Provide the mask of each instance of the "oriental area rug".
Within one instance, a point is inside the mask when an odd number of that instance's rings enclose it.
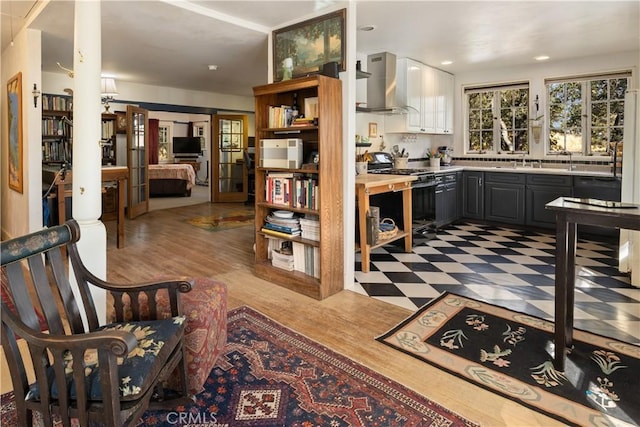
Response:
[[[552,353],[554,324],[545,320],[451,293],[445,293],[423,307],[396,327],[376,339],[398,350],[443,369],[459,377],[568,424],[583,426],[640,426],[640,347],[579,330],[574,330],[574,347],[568,357],[565,372],[554,370]]]
[[[473,423],[401,385],[289,329],[249,307],[243,306],[228,312],[228,330],[227,345],[205,384],[205,390],[196,396],[193,404],[177,408],[173,411],[147,411],[138,426],[207,426],[211,427],[276,426],[297,427],[398,426],[478,426]],[[10,395],[3,395],[1,426],[15,426],[15,414]]]
[[[188,223],[199,228],[214,232],[219,231],[246,226],[252,225],[254,224],[255,212],[251,209],[247,209],[222,214],[207,216],[198,216],[187,220]]]

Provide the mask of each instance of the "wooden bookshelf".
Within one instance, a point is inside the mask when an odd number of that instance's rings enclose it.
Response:
[[[255,230],[256,240],[255,275],[305,295],[318,299],[323,299],[344,289],[344,241],[342,167],[342,87],[340,80],[320,75],[316,75],[260,86],[254,87],[256,132],[256,186],[255,209],[256,213]],[[261,231],[265,222],[265,218],[275,210],[291,211],[298,215],[312,215],[317,217],[319,228],[319,241],[310,240],[295,236],[285,239],[303,245],[307,252],[314,253],[316,267],[313,274],[297,271],[290,271],[273,266],[269,254],[269,241],[272,237]],[[315,208],[295,206],[290,203],[274,203],[266,198],[266,185],[270,172],[279,173],[289,171],[295,174],[316,177]],[[299,138],[303,140],[303,162],[317,154],[319,160],[316,168],[289,169],[260,167],[260,140],[277,138]],[[269,107],[291,105],[296,94],[301,114],[305,113],[303,109],[305,98],[318,97],[318,116],[317,125],[310,126],[269,128]]]

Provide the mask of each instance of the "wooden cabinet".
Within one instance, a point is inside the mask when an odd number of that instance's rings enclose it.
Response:
[[[484,172],[478,171],[463,171],[463,187],[462,216],[466,218],[477,219],[484,219],[484,188],[483,186]]]
[[[407,107],[407,114],[390,116],[385,121],[385,128],[387,132],[401,132],[439,134],[451,134],[453,130],[453,115],[454,81],[453,75],[408,58],[400,58],[397,63],[397,78],[396,105],[400,107]]]
[[[117,123],[117,118],[116,114],[103,113],[101,120],[101,136],[102,158],[102,166],[109,166],[116,165],[116,155],[117,147],[116,143]]]
[[[42,97],[42,160],[43,164],[60,164],[66,162],[71,163],[72,157],[72,98],[67,96],[44,94]]]
[[[435,134],[453,134],[453,128],[454,96],[454,76],[446,72],[438,70],[436,70],[435,89]]]
[[[255,275],[313,298],[323,299],[344,289],[344,242],[342,170],[342,86],[340,80],[320,75],[316,75],[260,86],[254,87],[256,135],[255,208]],[[281,139],[294,138],[302,140],[303,159],[307,162],[317,154],[318,163],[306,164],[299,168],[267,167],[261,160],[261,139]],[[268,216],[276,211],[292,212],[296,216],[316,222],[317,240],[294,235],[283,235],[276,237],[263,231]],[[306,98],[317,98],[318,119],[301,127],[272,127],[269,119],[271,107],[291,106],[295,97],[303,115],[304,109]],[[316,185],[308,187],[316,204],[300,203],[298,192],[292,193],[295,197],[276,200],[266,195],[269,186],[278,175],[283,178],[286,187],[291,188],[288,179],[296,187],[296,182],[308,180]],[[314,266],[305,272],[305,266],[297,264],[293,270],[277,267],[272,263],[274,242],[288,246],[293,246],[295,263],[295,250],[304,252],[302,264],[310,263]]]

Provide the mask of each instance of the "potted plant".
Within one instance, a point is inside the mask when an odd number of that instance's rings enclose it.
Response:
[[[432,167],[440,167],[440,160],[442,156],[442,155],[438,150],[432,149],[427,151],[426,156],[429,160],[431,168]]]

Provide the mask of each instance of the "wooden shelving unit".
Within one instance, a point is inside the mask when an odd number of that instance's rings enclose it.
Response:
[[[43,164],[60,164],[64,162],[71,162],[72,158],[72,98],[67,96],[44,94],[42,97],[42,160]]]
[[[117,118],[116,114],[103,113],[101,119],[102,126],[101,131],[102,161],[102,166],[111,165],[116,166],[116,144],[117,122]]]
[[[255,87],[256,154],[255,161],[256,166],[255,229],[256,240],[255,275],[305,295],[318,299],[323,299],[344,289],[344,242],[342,168],[342,87],[341,80],[319,75],[296,79]],[[266,216],[277,210],[285,210],[301,215],[312,215],[318,217],[320,237],[318,241],[304,239],[298,236],[286,239],[303,245],[307,248],[316,248],[318,270],[312,275],[297,271],[290,271],[274,266],[269,258],[269,238],[262,230]],[[294,207],[290,204],[269,203],[266,199],[266,183],[270,173],[281,173],[286,171],[298,175],[310,176],[317,180],[317,209]],[[316,168],[289,169],[260,167],[260,139],[299,138],[303,140],[303,158],[305,162],[314,154],[318,155],[319,160]],[[318,126],[269,128],[269,106],[292,105],[295,93],[299,103],[304,109],[304,99],[318,97]]]

